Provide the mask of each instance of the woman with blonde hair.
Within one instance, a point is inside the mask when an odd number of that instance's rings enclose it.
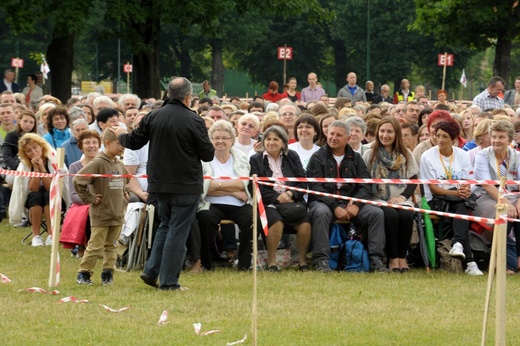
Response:
[[[47,118],[51,110],[55,109],[56,108],[56,104],[52,103],[43,103],[39,108],[36,114],[36,117],[38,121],[38,135],[39,133],[42,137],[43,136],[48,133],[47,124]]]
[[[472,113],[466,110],[461,112],[458,114],[462,117],[461,136],[469,142],[470,141],[474,139],[474,134],[475,122],[474,117]]]
[[[40,227],[43,217],[45,219],[49,235],[45,241],[45,245],[51,245],[52,243],[49,208],[49,193],[52,177],[40,177],[16,176],[14,180],[12,193],[9,206],[9,215],[10,223],[13,225],[21,222],[23,212],[26,207],[29,211],[29,215],[32,226],[32,246],[43,246],[44,242],[40,234]],[[18,143],[20,164],[17,170],[23,172],[46,173],[54,173],[55,171],[52,165],[52,158],[54,151],[46,141],[40,135],[33,133],[26,133],[20,139]],[[68,189],[65,190],[64,196],[68,196]]]

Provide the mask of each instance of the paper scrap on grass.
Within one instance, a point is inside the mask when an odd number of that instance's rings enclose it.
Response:
[[[210,335],[216,333],[221,332],[221,330],[211,330],[209,331],[203,332],[199,334],[199,336],[203,336]]]
[[[240,340],[232,342],[227,343],[226,346],[232,346],[238,344],[244,343],[245,342],[247,338],[247,334],[245,334],[244,338]]]
[[[101,304],[100,304],[105,310],[111,312],[115,313],[119,313],[125,311],[129,309],[129,307],[125,307],[118,309],[113,309],[105,305]]]
[[[67,296],[69,297],[65,297],[59,300],[60,303],[74,302],[75,303],[88,303],[88,300],[78,300],[76,297],[72,296]]]
[[[4,283],[10,283],[11,281],[7,276],[1,273],[0,272],[1,281]]]
[[[196,335],[200,336],[204,336],[213,334],[219,332],[221,332],[221,330],[212,330],[204,332],[201,333],[201,323],[194,323],[193,325]]]
[[[166,311],[163,311],[158,322],[156,323],[159,325],[164,325],[168,323],[167,321],[166,323],[166,321],[168,317],[168,311],[164,310]]]
[[[50,292],[38,287],[30,287],[32,288],[27,288],[19,290],[21,293],[21,291],[25,291],[31,293],[38,293],[55,295],[59,294],[59,292],[58,290],[54,290]]]

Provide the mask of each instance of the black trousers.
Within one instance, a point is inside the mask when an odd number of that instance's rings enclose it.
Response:
[[[249,268],[251,265],[252,239],[252,206],[247,204],[240,207],[230,205],[218,204],[211,204],[210,210],[202,210],[197,213],[197,219],[199,223],[199,227],[201,236],[201,249],[200,254],[202,265],[207,269],[211,269],[212,265],[211,250],[216,235],[217,227],[221,220],[226,219],[231,220],[237,224],[240,230],[239,240],[240,244],[238,254],[238,264],[239,268]]]

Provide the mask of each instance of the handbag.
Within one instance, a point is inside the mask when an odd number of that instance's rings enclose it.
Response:
[[[294,223],[303,219],[307,216],[307,208],[305,204],[300,202],[296,203],[294,201],[290,203],[286,203],[276,204],[276,208],[283,218],[285,222]]]
[[[74,248],[75,245],[87,245],[86,232],[86,226],[89,215],[90,204],[85,204],[81,205],[75,203],[70,206],[65,215],[60,236],[60,243],[62,243],[65,248]]]

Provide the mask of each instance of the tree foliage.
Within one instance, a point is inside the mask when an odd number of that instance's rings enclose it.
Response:
[[[465,47],[474,49],[478,51],[482,51],[490,47],[495,47],[495,53],[494,74],[502,77],[507,80],[509,76],[512,41],[520,34],[520,9],[518,0],[415,0],[417,17],[412,27],[417,31],[423,32],[434,35],[438,43],[450,47]]]

